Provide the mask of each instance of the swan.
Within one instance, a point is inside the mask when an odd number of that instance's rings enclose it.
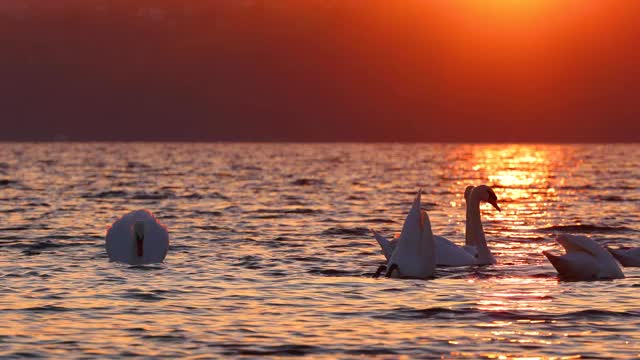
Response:
[[[624,267],[640,267],[640,247],[634,248],[625,248],[613,249],[607,247],[606,249],[611,253],[616,260]]]
[[[497,203],[497,197],[492,189],[486,185],[481,185],[476,187],[468,186],[465,190],[465,201],[467,201],[465,235],[465,246],[460,246],[445,238],[440,236],[434,235],[434,239],[437,265],[446,266],[487,265],[495,264],[496,261],[487,245],[481,221],[480,212],[480,205],[482,201],[489,203],[500,212],[501,210]],[[374,236],[380,246],[385,257],[388,260],[399,238],[390,241],[376,231],[372,230]]]
[[[129,213],[116,220],[108,230],[106,236],[106,250],[110,260],[134,265],[155,263],[162,262],[167,254],[169,243],[169,236],[166,227],[160,223],[150,211],[146,210],[138,210]]]
[[[421,209],[421,189],[416,196],[409,212],[404,222],[401,235],[396,244],[386,266],[386,276],[397,278],[428,278],[433,276],[435,269],[435,246],[429,218],[426,212]]]
[[[601,246],[593,240],[585,236],[562,234],[556,237],[556,241],[565,249],[566,254],[560,256],[554,255],[547,251],[543,251],[543,253],[555,268],[561,278],[569,280],[590,280],[613,279],[624,278],[624,275],[612,255]]]

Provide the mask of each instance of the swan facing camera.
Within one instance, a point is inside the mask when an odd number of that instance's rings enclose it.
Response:
[[[110,260],[132,265],[137,265],[158,263],[163,261],[168,251],[169,243],[169,235],[166,227],[158,221],[154,215],[148,210],[139,210],[128,213],[114,222],[112,226],[108,229],[105,240],[105,247]]]

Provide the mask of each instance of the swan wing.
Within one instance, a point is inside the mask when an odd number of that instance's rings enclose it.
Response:
[[[419,241],[416,239],[420,239],[421,233],[421,216],[422,218],[421,209],[421,189],[417,194],[407,215],[405,219],[401,233],[398,239],[398,243],[405,242],[405,239],[411,239],[408,241]]]
[[[372,230],[373,234],[381,249],[383,254],[388,261],[390,258],[397,242],[396,238],[395,240],[390,241],[375,230]]]
[[[402,233],[387,265],[388,270],[397,267],[397,271],[392,271],[389,275],[394,277],[427,278],[432,276],[435,270],[435,246],[428,214],[420,209],[420,191],[416,197],[403,226]]]
[[[159,222],[154,216],[153,219],[148,219],[145,223],[145,235],[144,252],[143,263],[158,263],[163,261],[167,254],[169,246],[169,235],[166,227]]]
[[[449,240],[441,236],[434,235],[435,251],[435,260],[437,265],[446,266],[466,266],[475,264],[475,257],[466,250],[466,247],[461,247]]]
[[[595,257],[583,252],[578,252],[568,253],[564,255],[558,256],[545,251],[543,253],[551,263],[558,273],[561,278],[568,280],[598,280],[599,266]]]
[[[624,278],[624,275],[613,256],[599,244],[593,240],[585,236],[562,234],[557,237],[556,241],[566,249],[566,255],[560,256],[551,255],[547,252],[543,252],[562,277],[579,280],[607,279]]]
[[[106,250],[110,260],[125,263],[135,263],[135,258],[132,250],[133,246],[133,227],[136,221],[136,212],[131,212],[116,220],[107,231],[105,242]]]
[[[468,245],[464,245],[462,248],[473,257],[476,258],[478,255],[478,251],[477,247]]]

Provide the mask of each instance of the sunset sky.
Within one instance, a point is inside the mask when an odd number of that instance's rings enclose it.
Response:
[[[635,0],[435,0],[371,1],[351,0],[272,0],[258,1],[204,0],[187,2],[175,0],[67,0],[48,2],[32,0],[3,0],[0,5],[0,103],[2,127],[0,140],[167,140],[428,141],[511,142],[526,141],[640,141],[640,2]]]

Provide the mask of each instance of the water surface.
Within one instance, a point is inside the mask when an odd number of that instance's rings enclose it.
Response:
[[[299,355],[319,357],[387,356],[475,358],[541,357],[640,358],[640,269],[624,269],[626,279],[596,282],[561,282],[540,251],[559,250],[552,235],[562,232],[587,234],[602,244],[640,246],[640,145],[502,145],[374,144],[40,144],[0,143],[0,357],[80,357],[113,358],[142,356],[200,358],[231,356],[253,357]],[[482,214],[487,238],[499,265],[439,269],[435,280],[372,279],[371,274],[385,261],[368,229],[373,227],[389,237],[398,232],[416,191],[422,187],[435,233],[459,242],[464,239],[464,187],[485,183],[493,186],[503,212],[484,204]],[[148,207],[170,228],[171,249],[164,265],[133,267],[107,261],[103,238],[109,225],[122,213]]]

